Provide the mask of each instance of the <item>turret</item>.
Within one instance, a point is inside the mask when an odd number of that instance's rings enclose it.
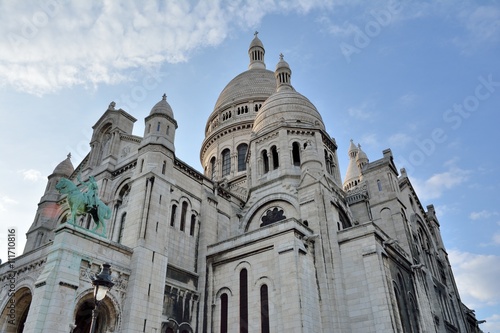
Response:
[[[283,54],[280,54],[280,60],[276,66],[276,70],[275,73],[277,85],[277,90],[278,92],[282,90],[293,90],[293,88],[291,84],[291,70],[288,64],[284,59],[284,58]]]
[[[145,130],[143,139],[141,143],[141,147],[150,144],[157,144],[165,146],[173,152],[175,152],[174,139],[175,141],[175,130],[178,128],[177,123],[174,117],[172,109],[166,100],[167,97],[165,93],[162,98],[152,109],[149,116],[145,118]]]
[[[249,69],[264,69],[266,68],[264,60],[265,50],[263,44],[259,38],[258,37],[258,32],[255,32],[254,37],[250,45],[248,52],[250,59]]]
[[[343,187],[346,191],[353,187],[357,185],[358,182],[361,175],[359,167],[357,162],[359,150],[357,146],[354,143],[351,138],[348,153],[349,159],[349,163],[346,174],[344,180]]]
[[[45,192],[40,200],[34,222],[27,233],[27,241],[24,253],[35,249],[47,242],[53,239],[52,234],[58,222],[65,222],[63,221],[58,221],[53,217],[60,215],[58,202],[60,198],[60,194],[55,187],[61,178],[69,178],[75,170],[71,162],[71,154],[68,154],[66,159],[59,163],[54,170],[51,175],[48,176],[48,180]]]
[[[365,152],[361,149],[361,146],[362,145],[358,144],[358,152],[357,156],[356,161],[358,168],[360,171],[361,174],[362,172],[362,170],[365,165],[368,164],[369,161],[367,156]]]

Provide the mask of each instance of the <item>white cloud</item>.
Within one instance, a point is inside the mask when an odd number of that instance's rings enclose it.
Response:
[[[495,212],[484,210],[477,212],[471,212],[469,216],[469,218],[473,220],[486,219],[490,217],[498,215],[498,212]]]
[[[20,91],[41,95],[76,85],[93,86],[100,84],[112,84],[128,79],[125,70],[141,67],[152,68],[164,62],[174,63],[186,61],[193,50],[202,47],[219,45],[233,28],[245,29],[256,26],[264,16],[270,13],[293,11],[305,13],[314,8],[332,7],[330,0],[303,1],[281,1],[277,0],[224,2],[216,1],[115,1],[111,0],[97,1],[76,1],[54,0],[28,6],[20,2],[1,2],[0,7],[0,50],[0,81]]]
[[[377,147],[379,143],[379,141],[376,134],[374,133],[365,133],[360,140],[360,143],[367,146],[373,146]]]
[[[29,169],[27,170],[20,170],[19,173],[21,173],[23,175],[23,179],[26,180],[30,181],[35,182],[43,178],[42,174],[40,171],[33,169]]]
[[[500,233],[495,233],[493,236],[493,241],[495,245],[500,245]]]
[[[0,212],[4,212],[7,211],[7,206],[18,204],[19,203],[15,200],[5,195],[4,195],[0,197]]]
[[[494,315],[484,318],[478,318],[476,319],[482,320],[486,320],[486,323],[480,325],[480,329],[481,328],[483,332],[500,332],[500,314],[492,314]]]
[[[454,43],[462,49],[464,53],[473,53],[479,45],[491,45],[499,40],[500,32],[500,10],[497,6],[491,5],[493,6],[479,6],[476,8],[464,8],[459,14],[459,19],[463,24],[465,32],[454,39]]]
[[[469,307],[474,308],[482,308],[499,304],[500,302],[500,288],[498,288],[498,278],[500,275],[500,256],[492,255],[485,255],[477,254],[455,250],[448,251],[450,261],[454,274],[455,279],[463,302]]]
[[[404,133],[395,133],[388,138],[388,142],[389,146],[394,147],[403,147],[407,144],[412,141],[412,137]]]
[[[372,118],[374,114],[369,110],[373,107],[371,102],[365,102],[358,106],[356,106],[350,107],[347,111],[349,115],[350,116],[357,119],[362,120],[367,120]]]
[[[408,93],[404,95],[403,95],[398,99],[398,103],[406,107],[413,106],[414,104],[417,100],[418,96],[414,93]]]
[[[458,186],[466,181],[470,172],[453,166],[450,170],[432,175],[431,177],[427,179],[422,181],[417,178],[412,179],[412,183],[416,191],[421,199],[426,200],[439,198],[445,190],[448,190]]]

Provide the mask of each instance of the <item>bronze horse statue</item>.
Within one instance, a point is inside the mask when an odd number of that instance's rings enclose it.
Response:
[[[80,215],[91,214],[96,226],[92,231],[96,231],[101,225],[103,228],[101,235],[105,235],[106,229],[106,225],[105,221],[111,217],[112,212],[110,208],[99,199],[94,191],[98,189],[96,184],[92,191],[81,192],[75,184],[70,180],[65,178],[61,178],[56,185],[56,189],[62,194],[67,194],[67,199],[70,209],[71,215],[68,221],[70,223],[75,224],[75,217]]]

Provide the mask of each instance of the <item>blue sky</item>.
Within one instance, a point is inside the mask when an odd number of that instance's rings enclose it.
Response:
[[[292,85],[311,100],[322,114],[327,130],[337,140],[341,167],[344,174],[348,163],[347,152],[350,138],[361,144],[371,161],[381,158],[383,149],[391,148],[399,168],[406,168],[424,206],[434,204],[439,215],[442,233],[463,301],[476,310],[477,317],[488,321],[481,326],[485,332],[500,331],[500,209],[498,194],[500,158],[498,154],[500,112],[500,3],[496,1],[329,1],[325,0],[176,2],[76,1],[51,0],[26,2],[0,1],[0,134],[0,218],[3,228],[0,232],[0,258],[7,258],[6,229],[13,224],[17,227],[19,255],[24,247],[24,235],[32,222],[48,176],[70,151],[75,167],[89,150],[91,128],[112,101],[138,119],[133,134],[143,135],[144,118],[165,92],[179,125],[175,141],[177,157],[201,171],[199,153],[206,120],[224,86],[248,66],[247,48],[256,29],[265,47],[267,68],[273,70],[282,52],[292,71]]]

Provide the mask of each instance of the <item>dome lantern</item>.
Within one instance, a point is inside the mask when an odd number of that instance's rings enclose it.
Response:
[[[258,33],[257,30],[254,34],[254,38],[250,44],[248,52],[250,59],[249,69],[264,69],[266,68],[264,60],[265,49],[261,41],[258,37]]]
[[[284,59],[284,56],[281,52],[280,56],[280,60],[276,66],[275,76],[276,78],[277,87],[277,91],[293,89],[292,85],[291,84],[291,70],[288,64]]]

